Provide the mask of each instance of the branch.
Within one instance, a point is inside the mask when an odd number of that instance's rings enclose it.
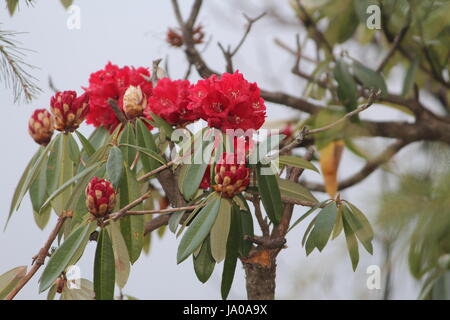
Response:
[[[14,290],[9,293],[5,300],[12,300],[17,294],[28,282],[34,275],[38,270],[44,263],[46,257],[48,256],[51,245],[57,236],[63,225],[66,219],[70,216],[69,212],[65,212],[58,218],[56,226],[55,226],[44,245],[40,250],[37,256],[33,257],[33,261],[34,265],[26,275],[20,281],[14,289]]]
[[[382,71],[399,47],[401,43],[408,31],[410,26],[410,22],[408,19],[408,21],[405,25],[400,31],[395,38],[391,48],[386,56],[380,64],[376,70],[378,73]]]
[[[377,157],[373,159],[368,161],[364,167],[358,172],[352,176],[342,181],[338,185],[338,190],[342,190],[352,186],[364,180],[365,179],[378,168],[382,165],[386,163],[390,160],[404,147],[409,143],[401,140],[393,144],[385,150],[382,154]],[[312,191],[325,192],[325,188],[324,185],[307,182],[303,182],[302,184]]]

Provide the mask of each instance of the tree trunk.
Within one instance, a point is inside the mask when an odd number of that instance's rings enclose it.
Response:
[[[256,263],[243,263],[246,275],[246,280],[247,298],[250,300],[274,300],[275,292],[276,264],[274,260],[270,266],[266,267]]]

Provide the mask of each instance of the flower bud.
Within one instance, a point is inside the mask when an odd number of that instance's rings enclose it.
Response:
[[[123,110],[128,119],[133,119],[142,115],[144,110],[147,105],[147,99],[145,95],[141,90],[140,86],[135,87],[135,86],[130,85],[124,94],[123,99]]]
[[[85,191],[86,197],[86,205],[90,213],[97,218],[103,217],[111,212],[114,208],[116,200],[116,194],[113,185],[108,181],[94,177],[90,182],[87,187]]]
[[[222,197],[231,198],[240,193],[246,189],[250,182],[250,170],[245,163],[238,163],[237,158],[237,154],[231,153],[224,153],[221,160],[215,167],[215,181],[216,183],[213,187],[215,191],[221,193]]]
[[[28,129],[29,133],[36,143],[45,146],[49,143],[53,134],[54,129],[53,128],[53,120],[51,114],[45,109],[36,109],[30,118],[28,124]]]
[[[89,110],[89,97],[87,93],[85,93],[78,98],[75,91],[65,91],[63,92],[57,92],[51,99],[51,111],[53,114],[55,122],[55,129],[64,132],[71,132],[77,129],[84,120]]]

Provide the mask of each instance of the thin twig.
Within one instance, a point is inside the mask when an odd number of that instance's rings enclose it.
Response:
[[[131,211],[131,210],[126,212],[126,215],[138,215],[157,214],[164,214],[176,212],[186,211],[190,211],[195,209],[199,207],[202,207],[206,205],[206,203],[203,203],[195,205],[182,207],[174,208],[161,209],[151,210]]]
[[[252,199],[253,204],[255,209],[255,215],[260,226],[261,230],[263,234],[263,237],[267,238],[269,235],[269,227],[265,220],[263,218],[261,210],[260,202],[260,198],[254,195]]]
[[[382,61],[376,70],[377,72],[381,72],[395,53],[408,31],[410,26],[409,21],[408,22],[401,30],[397,36],[396,36],[391,48],[386,56]]]
[[[110,214],[109,218],[103,222],[106,223],[111,220],[116,220],[127,214],[127,211],[135,207],[143,202],[151,196],[152,191],[150,190],[125,206],[115,213]]]
[[[13,291],[10,292],[6,298],[6,300],[12,300],[17,294],[28,282],[34,275],[44,263],[47,256],[48,256],[51,245],[57,236],[63,225],[66,219],[70,216],[69,212],[65,212],[59,217],[55,226],[44,245],[40,250],[37,256],[33,258],[34,265],[26,275],[20,281],[16,286]]]

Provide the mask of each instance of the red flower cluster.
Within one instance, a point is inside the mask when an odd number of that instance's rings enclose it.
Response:
[[[54,132],[53,121],[51,114],[45,109],[36,109],[33,113],[29,120],[28,125],[28,129],[29,133],[36,143],[45,146],[49,143]]]
[[[103,126],[112,131],[120,122],[109,103],[107,99],[115,99],[120,108],[123,112],[123,95],[130,85],[137,87],[139,86],[146,98],[150,97],[152,93],[152,83],[143,77],[150,77],[150,73],[148,69],[142,67],[138,68],[130,67],[126,67],[121,68],[108,62],[104,69],[91,74],[89,81],[89,87],[84,89],[90,94],[90,111],[87,117],[87,123],[92,124],[96,127]]]
[[[215,165],[215,180],[216,184],[213,187],[215,191],[220,193],[224,197],[231,198],[246,189],[250,182],[250,170],[245,164],[244,160],[239,160],[236,153],[223,153],[221,161]]]
[[[191,103],[188,108],[205,120],[210,127],[218,128],[225,132],[228,129],[240,129],[244,130],[253,129],[257,130],[263,125],[266,115],[266,108],[263,100],[260,96],[260,91],[256,83],[250,83],[244,79],[243,75],[237,71],[233,74],[225,73],[219,79],[215,74],[207,79],[198,81],[191,91],[190,97]]]
[[[171,80],[168,78],[163,78],[158,81],[157,85],[153,89],[153,93],[149,101],[146,113],[147,117],[151,117],[150,113],[153,112],[168,122],[173,125],[177,124],[182,125],[199,119],[199,116],[194,112],[188,109],[188,105],[190,104],[189,93],[192,86],[188,80]]]
[[[76,91],[64,91],[62,92],[58,92],[51,98],[50,105],[51,105],[50,109],[54,117],[55,129],[59,131],[71,132],[77,129],[84,120],[89,111],[89,96],[86,92],[78,98]]]
[[[116,194],[114,188],[110,182],[103,179],[98,179],[98,177],[94,177],[90,182],[87,187],[85,191],[86,197],[86,205],[90,213],[94,216],[98,218],[103,217],[107,214],[111,212],[114,208],[116,200]]]

